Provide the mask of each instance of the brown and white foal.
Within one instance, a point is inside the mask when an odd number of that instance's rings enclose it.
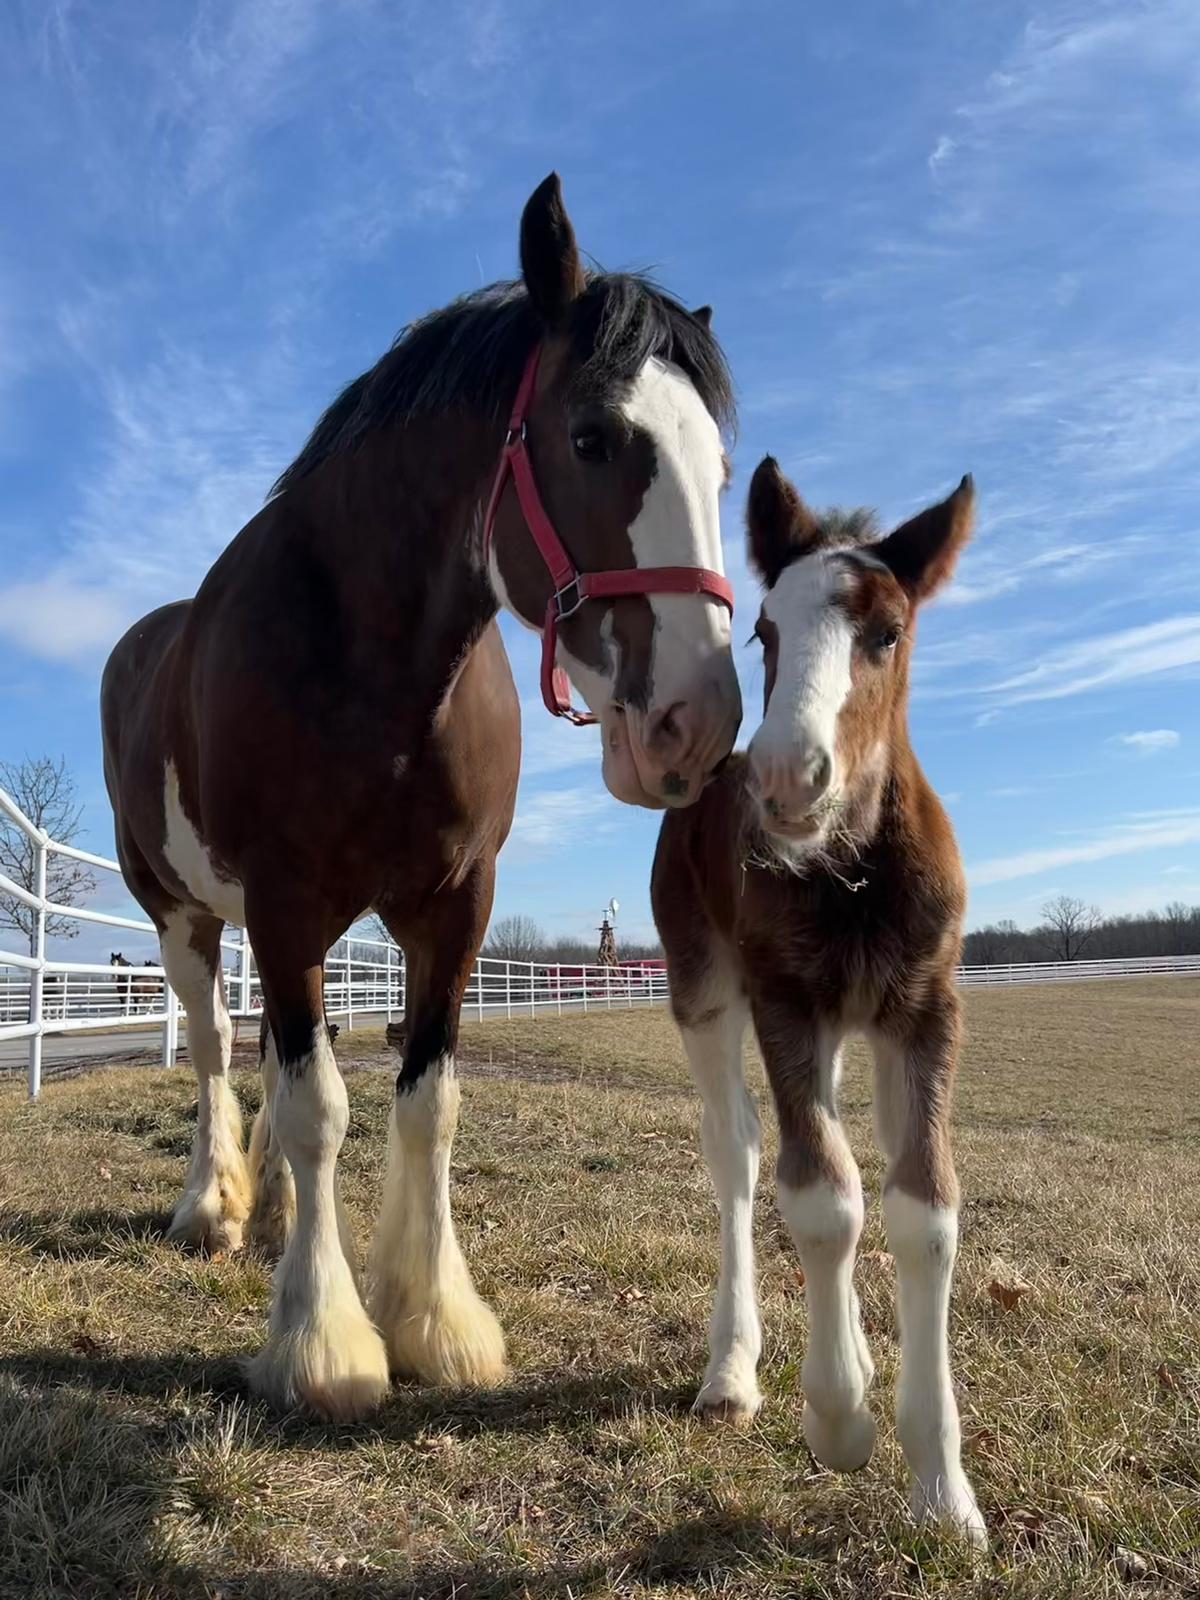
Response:
[[[949,576],[973,521],[972,481],[882,539],[867,516],[815,518],[770,457],[754,474],[748,512],[750,554],[767,588],[757,628],[765,659],[765,711],[746,756],[735,757],[694,808],[665,817],[654,868],[653,906],[667,956],[673,1009],[704,1101],[702,1138],[721,1213],[722,1262],[699,1412],[737,1420],[752,1417],[762,1402],[755,1374],[761,1345],[750,1226],[760,1147],[759,1119],[742,1077],[742,1039],[752,1018],[779,1116],[778,1203],[804,1266],[810,1341],[802,1371],[805,1439],[820,1461],[837,1470],[859,1469],[870,1457],[876,1428],[865,1399],[874,1371],[851,1278],[864,1215],[861,1180],[836,1109],[840,1051],[850,1031],[865,1033],[876,1057],[876,1132],[888,1159],[882,1204],[898,1282],[902,1356],[896,1424],[914,1479],[912,1504],[918,1518],[938,1517],[980,1543],[985,1528],[960,1460],[960,1429],[948,1362],[947,1315],[957,1236],[957,1189],[947,1125],[961,1029],[955,975],[964,905],[964,877],[950,823],[912,752],[907,725],[909,667],[916,610]]]

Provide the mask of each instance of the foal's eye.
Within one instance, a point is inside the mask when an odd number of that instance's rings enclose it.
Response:
[[[573,433],[571,442],[574,452],[579,459],[594,463],[604,463],[613,460],[612,439],[600,428],[586,428]]]
[[[902,630],[898,625],[883,629],[876,637],[874,641],[876,649],[882,653],[888,653],[894,650],[902,637]]]

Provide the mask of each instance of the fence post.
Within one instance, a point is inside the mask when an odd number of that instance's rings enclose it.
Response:
[[[239,980],[239,1012],[248,1016],[251,1010],[251,951],[247,929],[243,927],[240,932],[238,982]]]
[[[536,1016],[536,991],[535,987],[536,981],[536,970],[533,963],[530,963],[530,1013],[531,1017]]]
[[[390,942],[385,947],[385,976],[386,994],[385,999],[386,1021],[390,1024],[392,1017],[392,948]]]
[[[478,1008],[478,1019],[483,1020],[485,1014],[484,1005],[484,970],[483,961],[477,956],[474,965],[474,975],[477,986]]]
[[[352,1031],[354,1024],[352,978],[352,948],[350,940],[347,936],[345,957],[346,967],[346,999],[347,1027],[348,1031]]]
[[[507,960],[505,966],[505,974],[506,1016],[511,1019],[512,1015],[512,988],[511,975],[512,971],[511,960]]]
[[[28,1084],[29,1097],[35,1100],[40,1092],[42,1067],[44,978],[45,948],[47,849],[45,843],[38,841],[35,845],[35,878],[34,889],[39,902],[35,912],[34,936],[32,953],[38,964],[31,973],[30,994],[30,1021],[36,1029],[29,1041]]]
[[[557,1012],[561,1017],[562,1011],[562,973],[561,962],[556,967],[556,984],[557,1006]]]
[[[176,996],[169,982],[164,976],[165,1007],[166,1013],[163,1028],[163,1067],[174,1067],[177,1063],[178,1041],[178,1009]]]

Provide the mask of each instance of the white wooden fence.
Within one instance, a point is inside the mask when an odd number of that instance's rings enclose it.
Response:
[[[82,907],[58,905],[46,896],[47,862],[56,854],[120,876],[117,862],[52,840],[0,788],[0,810],[31,839],[34,849],[34,887],[32,891],[0,874],[0,892],[33,909],[35,932],[29,952],[0,949],[0,1041],[28,1040],[28,1079],[30,1096],[38,1095],[42,1074],[43,1040],[48,1036],[161,1026],[163,1064],[174,1064],[179,1043],[179,1006],[160,965],[121,967],[47,957],[45,926],[48,917],[64,917],[157,937],[152,922]],[[662,969],[612,968],[593,965],[529,963],[481,957],[475,963],[464,1000],[464,1014],[481,1018],[631,1007],[662,1002],[666,997],[666,975]],[[349,1026],[405,1014],[404,958],[393,943],[351,936],[338,942],[326,962],[325,995],[327,1014]],[[261,1018],[263,996],[245,930],[235,930],[223,942],[227,1002],[233,1017]]]
[[[100,1032],[131,1027],[161,1026],[163,1064],[173,1065],[179,1045],[179,1006],[160,965],[121,967],[46,957],[46,919],[54,915],[155,936],[151,922],[49,901],[46,895],[47,860],[59,854],[120,876],[117,862],[52,840],[0,788],[0,808],[33,842],[35,869],[32,891],[0,874],[0,889],[35,912],[35,931],[30,952],[0,951],[0,1040],[28,1040],[28,1080],[31,1097],[39,1093],[45,1036]],[[630,1007],[664,1002],[668,995],[663,969],[514,962],[481,956],[475,963],[464,1002],[464,1013],[482,1018]],[[352,936],[339,942],[326,961],[326,1012],[348,1026],[405,1013],[404,958],[393,944]],[[1200,956],[963,967],[958,976],[964,985],[997,985],[1200,974]],[[233,1017],[261,1018],[262,995],[246,931],[224,940],[226,996]]]

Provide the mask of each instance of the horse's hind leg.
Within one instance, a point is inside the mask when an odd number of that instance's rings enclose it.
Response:
[[[478,1295],[455,1235],[450,1206],[449,1179],[451,1150],[458,1117],[459,1091],[454,1059],[462,998],[492,903],[493,869],[489,864],[455,892],[444,891],[423,927],[419,945],[399,922],[389,926],[408,954],[407,1034],[390,1127],[388,1168],[381,1212],[372,1252],[372,1314],[386,1341],[392,1370],[433,1384],[482,1385],[499,1381],[506,1369],[504,1337],[496,1317]]]
[[[253,1125],[248,1162],[253,1192],[248,1234],[249,1242],[272,1258],[281,1256],[289,1240],[295,1219],[296,1201],[292,1172],[274,1129],[273,1106],[279,1072],[278,1051],[265,1013],[260,1035],[260,1071],[262,1083],[262,1101]]]
[[[168,1236],[187,1245],[213,1251],[239,1248],[250,1199],[249,1179],[242,1144],[241,1112],[228,1080],[232,1031],[224,994],[220,955],[221,919],[180,908],[165,915],[160,938],[163,967],[186,1012],[188,1052],[197,1075],[198,1097],[197,1125],[184,1191],[173,1215]]]

